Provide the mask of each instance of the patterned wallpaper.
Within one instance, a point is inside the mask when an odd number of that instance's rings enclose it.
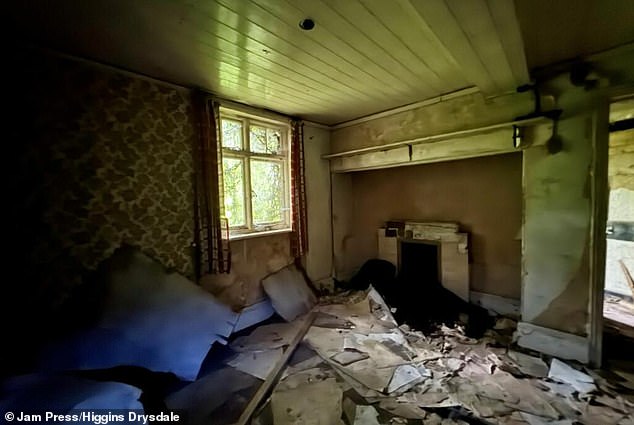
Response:
[[[14,176],[19,195],[15,197],[16,230],[20,241],[18,247],[28,281],[33,284],[34,296],[47,297],[53,302],[60,302],[72,287],[80,283],[84,271],[93,269],[122,243],[134,244],[166,266],[191,277],[193,270],[190,245],[193,235],[192,147],[196,136],[189,92],[168,87],[90,64],[41,53],[23,52],[14,60],[20,81],[13,137],[20,141],[13,166],[17,168]]]

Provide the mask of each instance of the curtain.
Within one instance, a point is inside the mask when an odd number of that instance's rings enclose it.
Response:
[[[195,92],[193,101],[195,113],[199,129],[199,138],[196,148],[193,148],[195,172],[194,196],[195,218],[195,261],[196,275],[198,279],[206,274],[229,273],[231,264],[231,255],[229,241],[228,221],[224,216],[224,195],[222,169],[222,153],[219,134],[219,105],[207,94],[200,92]]]
[[[291,208],[292,214],[292,231],[290,235],[291,251],[295,259],[299,258],[307,252],[308,246],[305,184],[304,167],[303,132],[303,123],[294,119],[291,123],[291,141],[290,145],[291,153],[291,180],[292,202]]]

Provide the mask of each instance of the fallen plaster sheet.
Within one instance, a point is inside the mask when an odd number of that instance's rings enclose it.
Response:
[[[425,425],[468,425],[468,423],[464,421],[460,420],[455,420],[448,418],[444,418],[434,413],[428,415],[425,419]]]
[[[191,383],[180,390],[169,395],[165,400],[166,407],[172,410],[187,413],[188,424],[194,425],[211,423],[210,419],[215,416],[214,411],[233,397],[235,393],[261,383],[254,377],[236,370],[230,367],[226,367],[215,371],[206,376]]]
[[[539,358],[516,351],[510,350],[507,354],[508,358],[512,360],[513,362],[523,374],[535,377],[542,378],[548,376],[549,370],[548,365],[544,361]]]
[[[558,359],[554,358],[551,363],[550,369],[548,375],[548,377],[557,381],[569,384],[582,394],[593,392],[597,390],[596,386],[592,377],[569,366]]]
[[[626,416],[617,423],[617,425],[634,425],[634,416],[632,415],[628,415],[630,416]]]
[[[363,385],[370,389],[381,393],[385,392],[394,373],[396,367],[380,367],[380,363],[375,361],[371,358],[364,361],[360,361],[347,366],[339,366],[338,369]]]
[[[306,339],[319,355],[343,373],[349,376],[369,389],[379,392],[384,392],[388,386],[396,367],[408,362],[403,357],[385,345],[384,341],[393,341],[400,338],[383,334],[371,336],[353,333],[349,331],[312,327],[306,335]],[[351,363],[345,366],[331,360],[335,356],[352,349],[367,354],[368,358]]]
[[[312,326],[328,328],[341,329],[350,329],[354,328],[354,323],[348,320],[340,318],[331,314],[319,311],[321,312],[318,312]]]
[[[381,412],[377,422],[383,424],[406,423],[406,418],[420,420],[426,424],[482,423],[503,425],[560,424],[580,423],[584,425],[607,424],[631,425],[631,417],[634,413],[634,405],[612,390],[619,385],[610,386],[609,394],[588,394],[580,398],[579,391],[568,382],[557,383],[536,375],[543,375],[544,365],[542,360],[521,352],[516,348],[510,351],[489,345],[506,345],[505,332],[513,329],[503,329],[478,340],[466,338],[461,327],[451,328],[444,327],[428,336],[414,330],[394,328],[387,330],[381,314],[377,317],[359,309],[362,302],[326,307],[330,314],[336,311],[338,319],[362,322],[365,329],[383,329],[378,332],[360,332],[358,326],[353,329],[311,327],[304,340],[319,354],[319,359],[305,358],[306,366],[318,366],[299,371],[287,368],[288,375],[277,385],[276,392],[296,390],[293,397],[277,400],[278,415],[294,412],[295,423],[318,423],[303,421],[314,414],[310,405],[304,405],[304,392],[310,387],[325,381],[335,382],[344,397],[328,400],[337,410],[343,409],[347,418],[360,407],[370,404]],[[367,353],[370,357],[344,366],[330,358],[344,352],[345,347]],[[397,353],[387,345],[405,341],[406,348]],[[447,414],[449,408],[453,419],[443,418],[428,409],[440,409]],[[412,360],[404,360],[403,353],[411,350]],[[370,409],[361,408],[369,412],[368,423],[375,425]],[[409,379],[416,376],[412,368],[420,375],[411,386]],[[340,419],[333,416],[327,419],[338,425]],[[347,317],[345,311],[352,305],[352,313]],[[394,416],[386,421],[384,415]],[[408,383],[399,387],[396,382]],[[320,391],[330,392],[324,387]],[[348,419],[347,424],[356,423]]]
[[[364,298],[353,303],[339,304],[322,304],[317,306],[316,310],[350,322],[357,332],[362,333],[371,333],[392,332],[393,329],[398,326],[391,313],[388,307],[377,292],[371,287]]]
[[[252,376],[260,379],[265,380],[283,354],[282,348],[279,348],[271,350],[259,351],[241,352],[226,364]]]
[[[398,365],[404,362],[411,362],[413,358],[416,354],[401,334],[393,333],[387,333],[370,334],[366,335],[354,333],[350,333],[344,337],[343,346],[344,350],[348,350],[352,349],[364,352],[373,351],[379,351],[384,354],[385,350],[394,356],[388,356],[383,358],[382,365],[387,366]],[[376,355],[383,355],[378,353],[373,353]]]
[[[395,400],[401,403],[410,403],[425,408],[433,408],[454,407],[460,405],[457,400],[455,391],[447,385],[447,379],[442,379],[427,380],[422,384],[413,388],[409,391],[395,398]]]
[[[343,366],[346,366],[352,363],[370,358],[368,354],[354,349],[347,349],[339,353],[332,356],[331,359]]]
[[[380,408],[385,410],[399,417],[407,419],[425,419],[429,414],[428,412],[414,403],[408,402],[400,402],[391,398],[389,399],[381,400],[378,404]]]
[[[270,275],[262,280],[262,287],[270,299],[274,309],[285,320],[289,322],[304,314],[308,313],[315,305],[317,301],[316,297],[308,286],[302,273],[294,266],[294,265],[290,265]]]
[[[619,370],[614,370],[615,373],[623,379],[623,381],[619,384],[629,389],[634,390],[634,373],[629,373],[625,371]]]
[[[508,415],[513,412],[513,408],[504,404],[504,403],[498,400],[488,399],[480,396],[471,390],[459,390],[457,394],[457,399],[463,407],[474,413],[477,417],[488,419]]]
[[[330,378],[325,380],[304,385],[291,389],[275,390],[271,397],[271,407],[273,415],[274,425],[317,425],[321,424],[344,425],[341,420],[342,412],[342,399],[343,393],[335,379]]]
[[[356,407],[355,417],[354,420],[353,425],[381,425],[378,421],[378,413],[374,407],[370,406],[365,406],[361,405]]]
[[[579,418],[579,422],[590,425],[601,424],[623,424],[624,419],[631,421],[634,416],[634,411],[630,410],[629,414],[617,411],[601,406],[596,406],[589,404],[585,404],[581,410],[581,417]]]
[[[133,247],[119,247],[111,256],[100,264],[93,277],[102,284],[103,295],[95,322],[80,331],[62,339],[52,339],[50,345],[46,344],[38,359],[40,370],[106,369],[122,365],[136,366],[158,372],[172,372],[185,381],[195,380],[201,365],[213,343],[226,344],[226,338],[231,336],[239,315],[209,293],[180,274],[167,272],[164,266]]]
[[[346,397],[343,402],[343,412],[348,424],[353,425],[382,425],[378,420],[379,415],[377,411],[373,406],[365,405],[356,405],[351,399]]]
[[[425,379],[414,365],[401,365],[396,368],[387,388],[387,393],[390,394],[401,393],[406,391],[415,385],[421,382]]]
[[[370,307],[369,298],[366,298],[359,302],[351,304],[318,305],[315,309],[320,312],[350,323],[345,327],[348,329],[355,329],[356,332],[365,333],[389,332],[396,326],[392,323],[388,322],[380,322],[372,313]],[[341,330],[346,328],[337,328]]]
[[[263,321],[272,316],[275,312],[272,306],[270,299],[266,299],[246,307],[240,312],[233,332],[234,333],[247,328]]]
[[[542,417],[523,412],[520,412],[521,417],[524,421],[530,425],[573,425],[573,420],[563,420],[551,421],[547,420]]]
[[[371,303],[370,302],[371,309],[374,302],[378,307],[375,306],[372,310],[374,312],[378,312],[377,318],[381,321],[390,323],[398,327],[398,325],[391,312],[389,306],[385,302],[378,292],[372,287],[368,293],[368,297]]]
[[[314,368],[324,363],[323,359],[317,355],[313,356],[300,362],[291,366],[286,367],[283,372],[281,380],[282,378],[283,380],[286,376],[298,373],[305,370]]]
[[[295,389],[313,383],[322,381],[331,378],[335,379],[337,375],[333,369],[324,364],[325,365],[304,370],[300,372],[289,375],[285,377],[281,380],[275,390],[286,390]],[[343,386],[341,390],[344,390]]]
[[[551,399],[547,394],[537,390],[527,379],[518,379],[507,373],[499,371],[495,375],[496,384],[502,387],[507,392],[508,396],[518,401],[516,403],[508,402],[509,406],[516,410],[548,418],[551,420],[555,420],[559,418],[560,414],[552,405]]]
[[[260,326],[248,335],[237,338],[229,345],[234,351],[245,351],[268,350],[283,347],[289,344],[296,335],[299,327],[303,321],[299,320],[289,323],[278,323]]]

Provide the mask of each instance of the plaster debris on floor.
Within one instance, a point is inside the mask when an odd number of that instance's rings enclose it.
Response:
[[[404,324],[399,326],[388,307],[376,291],[371,289],[322,298],[313,309],[314,320],[270,392],[252,418],[252,424],[337,424],[360,425],[389,424],[481,424],[520,425],[607,424],[634,425],[634,391],[631,368],[617,373],[590,369],[578,364],[525,351],[512,343],[516,322],[510,318],[498,317],[493,327],[480,339],[465,337],[463,325],[439,326],[435,332],[424,334]],[[270,368],[265,361],[275,362],[281,355],[281,349],[298,327],[295,321],[285,324],[264,325],[234,342],[241,354],[227,363],[243,371],[264,380]]]

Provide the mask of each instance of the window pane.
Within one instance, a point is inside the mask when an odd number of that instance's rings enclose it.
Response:
[[[239,121],[235,121],[223,119],[221,120],[222,128],[222,147],[236,150],[240,150],[243,148],[242,137],[242,123]]]
[[[260,160],[251,160],[252,209],[253,221],[256,224],[274,223],[282,221],[283,214],[282,213],[284,190],[283,189],[283,170],[281,162]]]
[[[267,129],[267,148],[269,153],[276,154],[281,152],[281,134],[280,130],[274,129]]]
[[[250,126],[250,142],[251,146],[250,151],[260,153],[277,154],[281,152],[281,134],[280,130],[257,126]]]
[[[223,158],[224,195],[225,214],[228,219],[230,227],[243,226],[246,224],[244,198],[244,170],[243,161],[239,159],[229,158]]]

